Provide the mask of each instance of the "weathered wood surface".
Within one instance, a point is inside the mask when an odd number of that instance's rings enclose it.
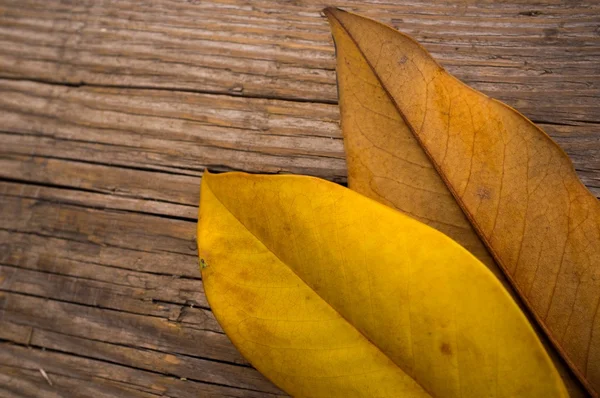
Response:
[[[309,174],[344,183],[346,171],[338,120],[333,47],[326,21],[319,16],[322,6],[335,4],[387,22],[416,37],[455,75],[484,92],[514,106],[543,127],[570,155],[580,176],[593,193],[600,197],[600,3],[594,0],[573,2],[513,0],[509,2],[349,1],[168,1],[115,1],[0,0],[0,397],[120,397],[275,396],[282,393],[243,360],[218,326],[203,295],[194,239],[200,178],[204,169]]]

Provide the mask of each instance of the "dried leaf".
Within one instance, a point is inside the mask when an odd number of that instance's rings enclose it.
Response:
[[[566,392],[558,374],[525,317],[495,277],[471,254],[442,233],[396,211],[341,186],[311,177],[289,176],[262,176],[234,173],[215,175],[206,173],[203,178],[198,233],[199,254],[208,266],[201,269],[206,295],[217,319],[236,347],[256,368],[293,396],[330,397],[334,396],[473,397],[493,396],[498,397],[567,397]]]
[[[506,283],[485,247],[491,251],[504,272],[559,350],[593,394],[600,389],[600,320],[597,316],[600,303],[600,206],[597,200],[580,182],[567,156],[547,135],[515,110],[468,87],[450,75],[415,41],[389,27],[366,18],[335,9],[327,9],[338,53],[338,79],[343,128],[349,168],[349,187],[406,213],[451,236],[474,254]]]
[[[485,246],[472,227],[459,205],[406,124],[369,65],[352,39],[335,18],[330,20],[336,45],[338,85],[343,133],[348,165],[348,182],[351,189],[397,209],[447,234],[476,256],[494,273],[521,307],[522,302]],[[538,328],[536,332],[557,368],[572,398],[587,396],[583,386],[576,378],[542,331]]]

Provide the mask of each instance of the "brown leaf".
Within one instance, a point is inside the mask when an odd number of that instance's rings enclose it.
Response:
[[[600,299],[600,206],[597,200],[580,182],[568,157],[547,135],[515,110],[468,87],[450,75],[415,41],[389,27],[353,14],[334,9],[327,9],[337,47],[340,101],[351,188],[411,215],[451,236],[474,254],[502,279],[498,270],[498,264],[553,342],[589,390],[595,394],[600,390],[600,320],[597,316]]]

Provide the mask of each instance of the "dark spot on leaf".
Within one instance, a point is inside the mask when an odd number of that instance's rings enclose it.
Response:
[[[208,266],[208,265],[204,259],[200,258],[200,268],[203,269],[207,268]]]
[[[452,351],[450,346],[448,343],[444,342],[440,347],[441,352],[446,355],[452,355]]]
[[[408,57],[405,55],[403,55],[398,62],[400,64],[404,64],[408,61]]]
[[[250,277],[249,271],[248,270],[244,268],[239,271],[238,276],[239,279],[245,281],[249,279]]]
[[[476,193],[479,198],[483,200],[489,200],[491,197],[491,193],[489,189],[485,187],[479,187]]]

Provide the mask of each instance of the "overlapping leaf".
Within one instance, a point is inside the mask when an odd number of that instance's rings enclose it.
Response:
[[[264,374],[287,392],[298,397],[376,397],[391,396],[414,397],[567,397],[561,380],[527,320],[495,277],[473,256],[447,236],[407,216],[338,185],[310,177],[288,176],[260,176],[237,173],[214,175],[205,173],[202,184],[198,237],[204,286],[210,305],[223,328],[241,353]]]
[[[405,35],[377,22],[335,9],[328,9],[328,14],[336,40],[342,123],[348,158],[350,187],[386,204],[397,208],[453,237],[499,275],[498,267],[483,245],[488,247],[507,276],[566,359],[593,392],[600,390],[600,319],[597,315],[600,303],[600,204],[579,181],[567,156],[549,137],[516,111],[467,87],[444,71],[421,46]]]

